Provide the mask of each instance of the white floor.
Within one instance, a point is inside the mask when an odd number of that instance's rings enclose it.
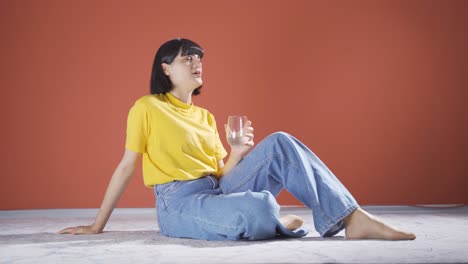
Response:
[[[116,209],[102,235],[59,235],[55,233],[68,226],[90,224],[93,220],[98,209],[25,210],[17,211],[0,211],[0,263],[146,263],[468,263],[468,206],[444,209],[415,207],[362,207],[366,210],[378,216],[391,224],[416,233],[417,237],[416,241],[401,241],[395,242],[372,240],[345,240],[343,232],[332,238],[323,239],[313,230],[313,221],[310,211],[305,208],[282,208],[282,214],[292,213],[303,216],[306,221],[305,226],[311,230],[308,236],[298,239],[255,241],[206,241],[170,238],[161,235],[158,230],[154,208],[136,209]]]

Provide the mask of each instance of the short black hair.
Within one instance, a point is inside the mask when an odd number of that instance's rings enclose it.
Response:
[[[204,52],[200,45],[190,40],[182,38],[176,38],[165,43],[159,48],[155,56],[153,64],[151,77],[150,84],[150,94],[163,94],[168,92],[172,90],[173,86],[168,76],[164,72],[161,65],[163,63],[171,64],[180,52],[181,56],[193,55],[197,55],[202,59]],[[193,95],[198,95],[202,86],[200,86],[193,91]]]

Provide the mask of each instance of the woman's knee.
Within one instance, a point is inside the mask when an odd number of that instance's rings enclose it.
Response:
[[[291,135],[287,133],[282,131],[277,131],[279,132],[275,132],[269,135],[267,138],[270,138],[275,140],[282,139],[288,139],[292,136]]]
[[[248,211],[258,217],[263,218],[271,216],[279,216],[279,210],[280,208],[274,196],[268,191],[265,190],[260,192],[252,192],[248,191],[244,194],[247,199],[246,204]]]
[[[270,144],[274,145],[278,145],[282,147],[295,145],[294,144],[294,140],[293,136],[285,132],[283,132],[279,131],[281,132],[276,132],[269,135],[268,137],[264,140],[269,141]]]

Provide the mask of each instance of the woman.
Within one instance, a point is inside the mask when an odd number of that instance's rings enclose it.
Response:
[[[198,44],[186,39],[175,39],[162,44],[154,59],[151,81],[151,94],[138,99],[128,114],[126,149],[122,160],[113,174],[100,209],[93,225],[66,228],[59,233],[82,234],[101,233],[114,207],[127,185],[141,156],[143,157],[143,173],[145,185],[154,188],[157,202],[158,222],[162,234],[169,236],[211,240],[266,239],[280,235],[298,237],[308,233],[299,228],[303,220],[293,215],[279,217],[279,207],[274,198],[284,187],[312,210],[315,228],[322,237],[330,237],[345,229],[346,239],[415,240],[414,234],[399,230],[362,210],[352,196],[320,159],[299,141],[290,135],[281,132],[272,134],[263,140],[247,155],[254,144],[252,123],[248,121],[243,144],[235,145],[227,137],[230,148],[230,157],[225,165],[223,159],[227,154],[220,140],[213,115],[206,110],[192,104],[192,95],[198,95],[202,86],[202,59],[204,52]],[[225,124],[226,135],[230,132]]]

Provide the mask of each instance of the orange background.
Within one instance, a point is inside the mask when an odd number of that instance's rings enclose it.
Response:
[[[204,47],[204,89],[194,102],[215,114],[220,128],[229,114],[245,114],[254,122],[257,142],[272,132],[280,130],[291,133],[311,148],[343,182],[361,204],[435,204],[468,203],[467,185],[467,72],[468,1],[458,1],[240,1],[32,1],[0,1],[1,64],[2,166],[0,191],[1,209],[56,208],[78,208],[99,207],[108,182],[124,151],[127,112],[136,100],[149,92],[149,78],[155,51],[164,42],[177,36],[193,39]],[[153,191],[143,186],[140,167],[119,203],[119,207],[154,207]],[[281,204],[300,204],[290,195],[283,192],[278,199]]]

